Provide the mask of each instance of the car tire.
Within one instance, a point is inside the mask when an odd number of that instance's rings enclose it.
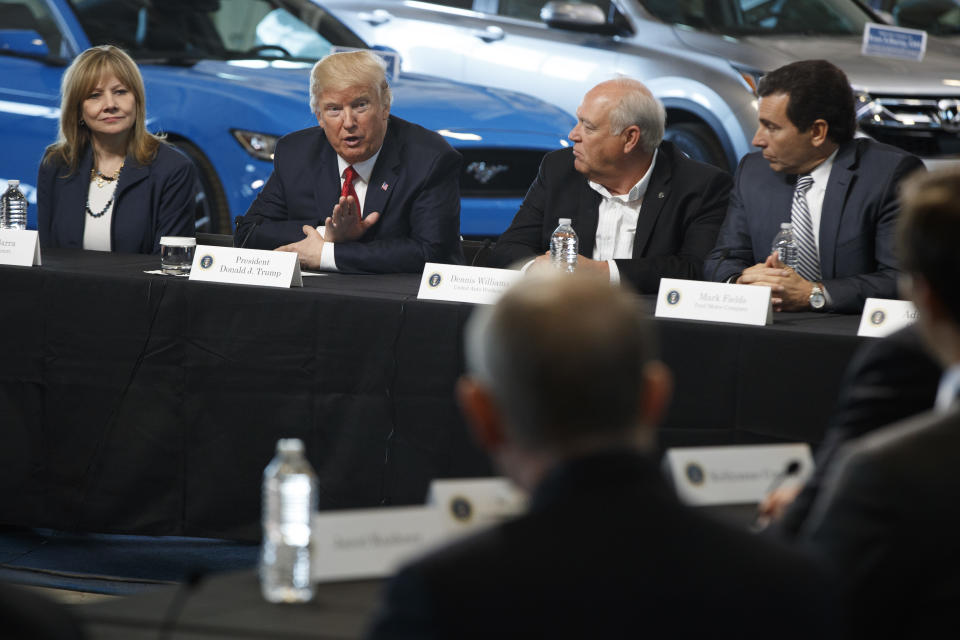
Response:
[[[730,166],[725,152],[712,130],[707,126],[701,123],[683,122],[667,126],[664,139],[672,142],[689,157],[695,160],[716,166],[725,170],[730,170]]]
[[[216,172],[204,153],[197,147],[188,141],[170,136],[168,140],[171,144],[186,154],[196,166],[198,170],[201,191],[197,194],[196,211],[195,217],[196,223],[195,231],[200,233],[225,234],[232,234],[229,206],[218,176]]]

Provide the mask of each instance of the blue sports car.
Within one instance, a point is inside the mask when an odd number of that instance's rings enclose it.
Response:
[[[149,130],[163,132],[199,166],[204,195],[198,203],[197,230],[230,233],[233,219],[243,214],[272,171],[272,154],[277,139],[285,133],[317,124],[308,104],[308,76],[313,62],[337,47],[367,47],[364,42],[313,0],[0,0],[0,189],[8,179],[18,179],[31,204],[29,227],[36,228],[34,186],[42,150],[56,138],[61,74],[74,56],[92,45],[109,43],[123,47],[139,62],[146,85]],[[420,75],[402,74],[393,81],[394,114],[439,132],[463,154],[461,232],[468,237],[496,236],[509,224],[546,151],[566,146],[573,119],[559,109],[524,94],[451,82]]]

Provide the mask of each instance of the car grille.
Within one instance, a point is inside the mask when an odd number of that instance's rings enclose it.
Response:
[[[960,155],[960,100],[956,97],[935,97],[911,98],[896,96],[861,96],[858,101],[858,123],[862,131],[877,140],[903,149],[920,156],[929,157]]]
[[[461,148],[457,150],[463,155],[463,162],[460,185],[462,197],[487,197],[492,198],[523,197],[536,177],[542,157],[546,152],[542,150],[487,148]]]

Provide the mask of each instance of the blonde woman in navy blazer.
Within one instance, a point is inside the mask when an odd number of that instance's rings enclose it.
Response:
[[[194,212],[198,182],[196,169],[188,158],[145,129],[145,93],[142,79],[134,61],[120,49],[107,45],[89,49],[76,58],[63,76],[59,139],[46,150],[38,175],[38,225],[42,247],[77,248],[134,253],[159,253],[159,239],[165,235],[194,236]]]

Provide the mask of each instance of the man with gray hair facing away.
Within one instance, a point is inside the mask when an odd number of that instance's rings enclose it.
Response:
[[[650,329],[634,296],[595,277],[549,273],[543,277],[532,275],[507,292],[494,308],[476,309],[466,331],[467,372],[456,387],[460,404],[474,435],[506,476],[532,495],[528,513],[446,547],[401,570],[387,588],[385,604],[371,631],[372,638],[726,638],[762,635],[809,640],[833,637],[830,589],[812,561],[767,540],[723,525],[680,504],[664,480],[652,450],[656,423],[667,404],[672,381],[668,369],[654,358]]]
[[[644,293],[656,293],[661,277],[701,279],[705,255],[712,249],[725,215],[733,178],[715,167],[691,160],[671,143],[663,141],[666,110],[641,82],[627,78],[620,78],[601,83],[587,93],[577,111],[577,124],[569,135],[574,147],[547,154],[512,224],[500,237],[488,264],[505,268],[521,261],[547,261],[550,237],[560,218],[570,218],[580,241],[577,269],[608,275],[612,282],[627,280]]]

